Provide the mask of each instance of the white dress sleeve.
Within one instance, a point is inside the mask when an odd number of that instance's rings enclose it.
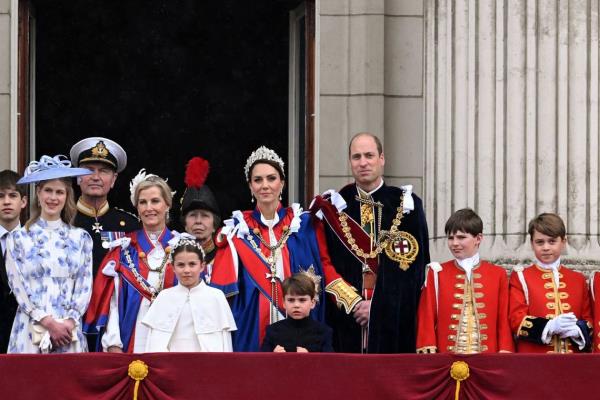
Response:
[[[6,244],[7,248],[5,261],[9,285],[22,311],[26,313],[29,317],[38,322],[49,315],[45,310],[35,305],[30,299],[25,283],[25,279],[22,273],[22,267],[17,260],[25,260],[22,254],[16,254],[20,252],[15,248],[13,235],[11,234],[8,238]]]
[[[88,307],[92,291],[92,268],[93,264],[92,255],[92,251],[93,243],[91,238],[87,232],[83,231],[82,234],[82,248],[80,256],[80,263],[78,266],[77,276],[73,279],[75,280],[71,300],[70,308],[66,316],[73,319],[76,325],[79,325],[82,317]]]

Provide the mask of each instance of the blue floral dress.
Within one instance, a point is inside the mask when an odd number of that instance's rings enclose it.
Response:
[[[55,319],[73,319],[76,324],[74,335],[77,339],[68,345],[51,349],[53,353],[87,352],[87,343],[81,329],[81,319],[87,308],[90,299],[92,287],[92,251],[93,243],[90,236],[85,230],[71,226],[61,221],[46,221],[40,218],[30,226],[28,230],[24,227],[12,233],[7,241],[7,270],[9,282],[19,305],[13,325],[7,353],[41,353],[40,346],[33,343],[30,325],[50,315]]]

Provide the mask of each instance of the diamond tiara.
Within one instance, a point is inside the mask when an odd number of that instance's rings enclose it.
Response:
[[[264,146],[261,146],[251,154],[247,160],[244,169],[245,175],[247,182],[249,179],[250,168],[256,161],[263,160],[267,160],[275,162],[280,166],[282,171],[284,170],[284,163],[282,159],[278,156],[276,152]]]

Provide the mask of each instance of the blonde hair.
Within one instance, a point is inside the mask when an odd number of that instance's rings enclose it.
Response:
[[[163,198],[169,207],[171,207],[173,198],[172,192],[170,187],[165,180],[157,176],[152,176],[147,178],[138,184],[135,189],[135,193],[134,197],[135,203],[136,208],[139,200],[139,193],[143,190],[153,187],[158,187],[160,191]]]
[[[60,217],[62,221],[72,226],[77,213],[77,209],[71,179],[69,178],[58,178],[53,180],[41,181],[36,186],[36,190],[33,197],[33,201],[31,203],[31,215],[25,224],[26,231],[29,231],[31,225],[39,219],[41,215],[41,208],[37,192],[43,188],[45,184],[54,180],[57,180],[64,183],[67,195],[62,211],[61,209]]]
[[[138,184],[135,189],[134,199],[135,201],[135,206],[137,209],[139,198],[140,191],[155,187],[159,188],[162,197],[170,210],[171,206],[172,208],[173,194],[170,187],[165,180],[157,176],[152,176],[147,178]],[[166,216],[166,222],[168,223],[170,219],[169,211],[167,211]]]

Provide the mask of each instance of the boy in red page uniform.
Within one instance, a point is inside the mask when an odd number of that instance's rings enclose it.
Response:
[[[515,267],[510,278],[510,322],[512,330],[517,337],[517,352],[552,353],[569,353],[589,350],[591,343],[591,306],[586,281],[583,275],[569,269],[561,264],[560,256],[566,245],[566,229],[562,220],[557,214],[545,213],[539,215],[530,222],[528,230],[532,247],[535,257],[534,264],[527,268]]]
[[[482,239],[483,224],[481,219],[472,209],[462,209],[457,211],[450,217],[445,226],[449,249],[455,258],[442,264],[436,263],[429,264],[425,284],[422,290],[418,313],[417,353],[450,352],[464,354],[488,352],[514,352],[514,345],[508,321],[508,280],[506,272],[503,268],[480,259],[479,248]]]

